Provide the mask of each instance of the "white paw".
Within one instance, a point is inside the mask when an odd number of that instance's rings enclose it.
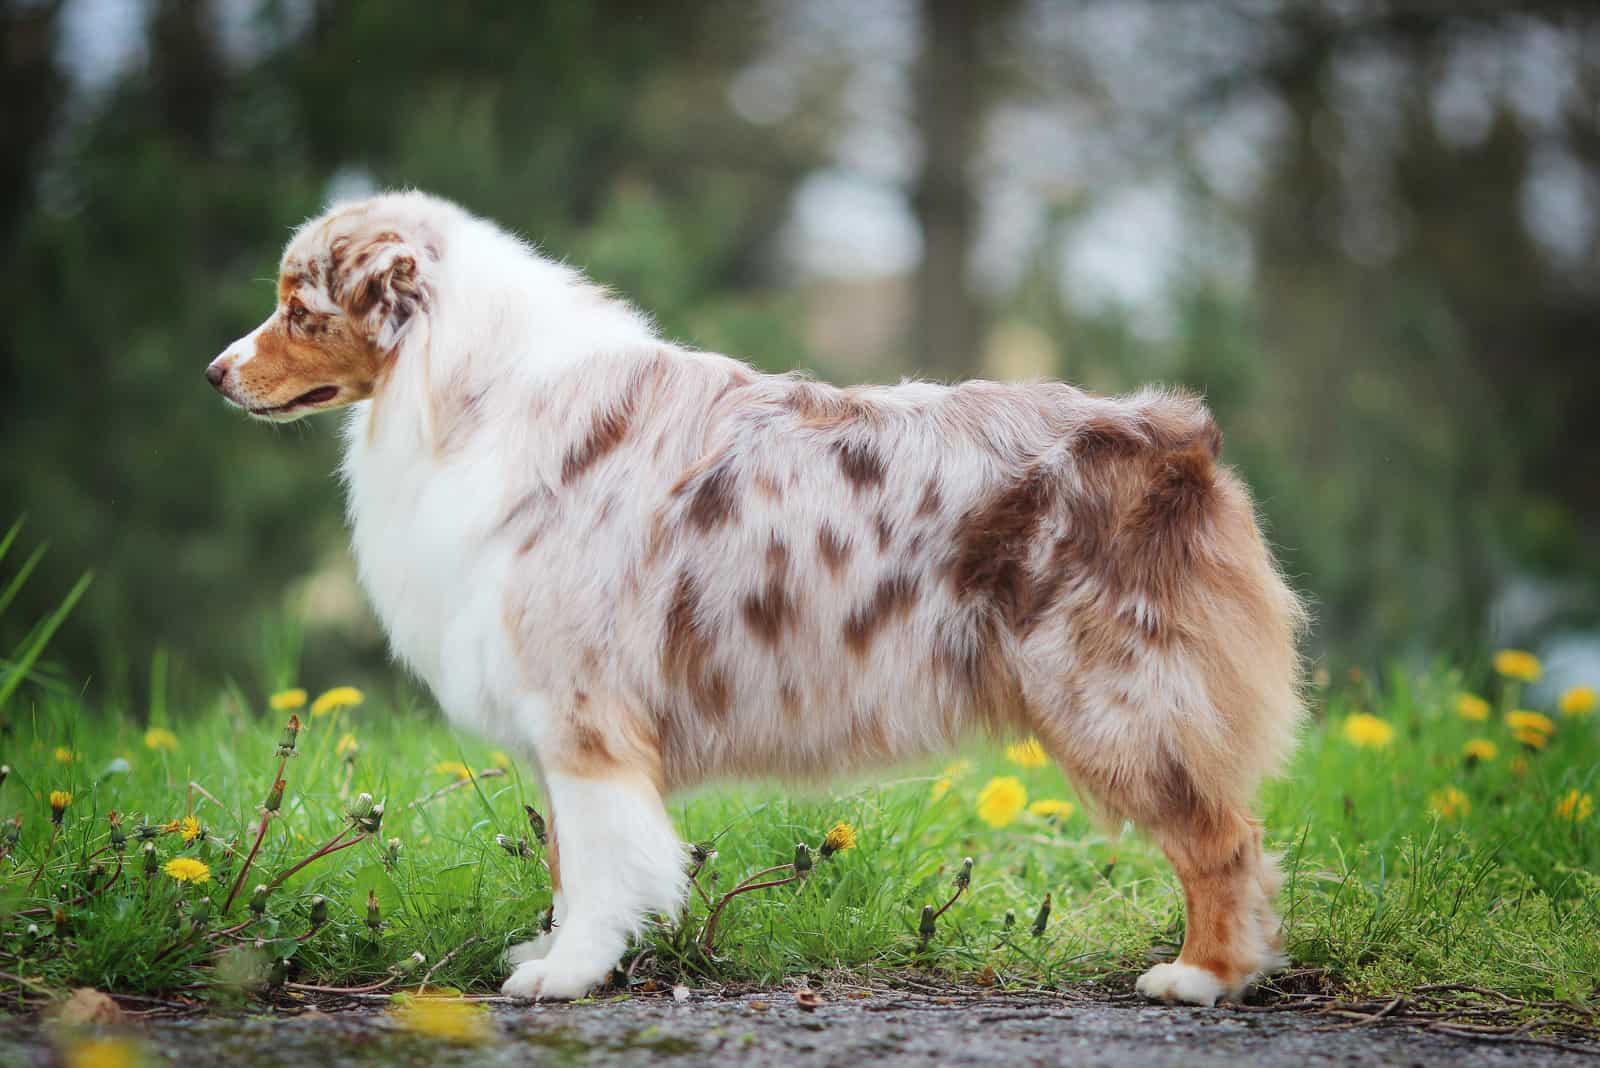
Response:
[[[514,945],[508,949],[507,956],[508,963],[513,967],[525,963],[543,959],[548,956],[554,944],[555,931],[543,933],[534,939]]]
[[[518,964],[512,974],[502,985],[501,994],[512,998],[530,1000],[574,1000],[584,996],[608,977],[612,968],[609,963],[600,968],[589,967],[571,968],[546,958]]]
[[[1214,1005],[1217,999],[1228,992],[1225,984],[1212,973],[1204,969],[1181,963],[1163,963],[1151,968],[1137,980],[1136,989],[1139,994],[1152,1000],[1210,1007]]]

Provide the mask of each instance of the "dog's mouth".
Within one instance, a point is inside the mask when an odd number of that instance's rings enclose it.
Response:
[[[283,404],[268,407],[248,408],[250,415],[268,417],[287,413],[302,408],[323,404],[335,398],[339,392],[339,387],[332,385],[323,385],[310,390]]]

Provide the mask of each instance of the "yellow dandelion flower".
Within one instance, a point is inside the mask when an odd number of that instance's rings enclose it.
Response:
[[[405,999],[393,1013],[394,1018],[401,1028],[414,1034],[442,1041],[465,1045],[481,1044],[491,1038],[494,1028],[487,1011],[479,1005],[465,1001],[422,997],[410,997]]]
[[[59,824],[62,820],[65,810],[72,804],[73,796],[69,791],[54,790],[47,796],[52,815],[52,820]]]
[[[178,739],[172,731],[163,727],[152,727],[145,732],[144,743],[148,749],[160,751],[174,751],[178,745]]]
[[[134,1045],[126,1040],[113,1038],[93,1038],[73,1042],[64,1051],[64,1068],[134,1068],[139,1062],[138,1052]]]
[[[1392,742],[1395,728],[1388,722],[1378,717],[1364,713],[1357,713],[1346,718],[1343,727],[1344,737],[1349,743],[1361,748],[1385,748]]]
[[[1452,785],[1430,794],[1429,808],[1432,813],[1443,820],[1452,820],[1467,815],[1470,811],[1471,806],[1469,798],[1460,790]]]
[[[1013,822],[1026,806],[1027,798],[1026,790],[1020,780],[1013,776],[1004,776],[991,779],[980,791],[977,798],[977,811],[980,818],[991,827],[998,828],[1004,827]]]
[[[68,747],[61,746],[54,749],[54,758],[58,763],[69,764],[78,759],[78,755],[75,751]]]
[[[1021,767],[1030,769],[1044,767],[1048,762],[1047,754],[1037,739],[1030,738],[1022,743],[1008,746],[1005,751],[1007,759]]]
[[[353,732],[345,732],[338,740],[335,746],[336,757],[344,758],[352,757],[359,751],[359,744]]]
[[[193,858],[179,857],[168,861],[163,868],[164,873],[177,881],[199,884],[208,882],[210,878],[210,867],[204,862]]]
[[[1506,677],[1529,683],[1538,681],[1542,672],[1542,665],[1538,658],[1528,651],[1507,649],[1496,653],[1493,659],[1493,665],[1496,672]]]
[[[936,801],[945,796],[953,786],[954,780],[970,771],[972,766],[971,762],[966,760],[958,760],[946,766],[931,788],[931,798]]]
[[[490,762],[492,766],[504,770],[509,770],[512,766],[512,761],[508,754],[500,750],[496,750],[490,753]]]
[[[457,761],[440,761],[433,768],[434,773],[451,775],[460,780],[472,779],[472,772],[464,763]]]
[[[1549,739],[1548,735],[1541,731],[1531,728],[1522,728],[1513,731],[1513,737],[1524,746],[1533,751],[1541,751],[1547,746]]]
[[[854,828],[849,823],[841,822],[833,826],[827,833],[820,848],[820,854],[825,859],[834,853],[844,851],[856,847],[856,834]]]
[[[1591,795],[1573,788],[1560,798],[1555,807],[1555,814],[1559,818],[1573,822],[1578,822],[1588,819],[1594,811],[1594,802]]]
[[[1467,741],[1463,749],[1463,756],[1470,761],[1477,761],[1486,762],[1494,760],[1498,754],[1498,748],[1495,743],[1486,739],[1478,738]]]
[[[177,829],[185,843],[190,843],[201,835],[202,828],[197,818],[192,815],[186,815],[180,821]]]
[[[1558,703],[1558,708],[1562,715],[1571,718],[1578,718],[1590,715],[1600,702],[1595,689],[1589,686],[1577,686],[1568,689],[1561,694]]]
[[[1526,710],[1517,710],[1507,713],[1505,718],[1507,725],[1515,731],[1532,730],[1547,736],[1552,735],[1556,730],[1556,725],[1550,718],[1538,712]]]
[[[272,694],[269,698],[269,707],[275,711],[291,711],[303,708],[307,700],[307,691],[302,688],[290,688]]]
[[[341,686],[326,691],[317,697],[311,706],[312,717],[320,717],[340,709],[358,706],[364,701],[364,695],[359,689],[349,686]]]
[[[1491,711],[1491,707],[1487,701],[1476,695],[1464,692],[1457,695],[1456,702],[1456,710],[1459,717],[1464,720],[1474,722],[1482,722],[1489,719]]]
[[[1058,799],[1041,799],[1030,804],[1027,809],[1031,814],[1060,822],[1066,821],[1075,812],[1075,806],[1070,802]]]

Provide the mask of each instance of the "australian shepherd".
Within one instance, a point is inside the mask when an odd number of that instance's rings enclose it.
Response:
[[[896,385],[839,389],[796,374],[774,375],[663,339],[640,311],[488,222],[433,196],[404,191],[341,205],[300,227],[283,253],[273,314],[208,365],[209,383],[249,415],[278,422],[345,407],[343,475],[359,575],[398,657],[428,684],[452,722],[516,747],[537,762],[552,814],[553,932],[512,949],[504,993],[518,998],[577,998],[605,979],[647,916],[677,913],[686,893],[685,855],[663,797],[716,777],[824,778],[937,753],[969,735],[1036,736],[1104,819],[1136,823],[1164,849],[1184,887],[1188,923],[1179,959],[1150,968],[1136,986],[1148,998],[1210,1006],[1281,961],[1277,869],[1252,810],[1258,784],[1284,764],[1301,714],[1296,639],[1304,617],[1260,533],[1246,487],[1218,458],[1222,435],[1197,397],[1164,389],[1105,398],[1057,382]]]

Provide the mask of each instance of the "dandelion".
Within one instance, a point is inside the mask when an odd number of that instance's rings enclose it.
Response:
[[[178,882],[201,884],[210,881],[210,867],[204,862],[193,858],[181,857],[168,861],[163,868],[164,873]]]
[[[1555,733],[1556,725],[1550,718],[1538,712],[1526,710],[1515,710],[1506,714],[1506,724],[1515,731],[1535,731],[1547,737]]]
[[[1030,804],[1027,809],[1031,814],[1058,822],[1063,822],[1070,818],[1076,807],[1070,802],[1058,799],[1041,799]]]
[[[1044,767],[1048,762],[1047,754],[1037,739],[1031,738],[1022,743],[1008,746],[1005,751],[1007,759],[1023,768],[1030,769]]]
[[[1026,790],[1020,780],[1013,776],[1004,776],[991,779],[980,791],[977,798],[977,811],[980,818],[991,827],[1002,828],[1013,822],[1026,806],[1027,797]]]
[[[460,1000],[423,997],[409,997],[394,1011],[394,1018],[402,1029],[413,1034],[460,1045],[477,1045],[489,1040],[493,1032],[493,1025],[486,1011],[478,1005]]]
[[[1451,820],[1467,815],[1470,811],[1471,806],[1469,798],[1460,790],[1452,785],[1430,794],[1429,808],[1432,813],[1443,820]]]
[[[159,751],[173,751],[177,748],[178,740],[175,734],[169,729],[162,727],[152,727],[145,732],[144,743],[148,749]]]
[[[1493,659],[1493,665],[1496,672],[1505,677],[1528,683],[1537,682],[1542,672],[1542,665],[1538,658],[1528,651],[1507,649],[1496,653]]]
[[[499,750],[494,750],[490,755],[490,762],[492,766],[504,770],[509,770],[512,766],[511,758],[504,752]]]
[[[48,799],[52,815],[52,821],[58,825],[62,822],[65,810],[72,803],[73,795],[66,791],[56,790],[50,792]]]
[[[1489,718],[1491,710],[1489,703],[1477,695],[1463,692],[1458,694],[1456,700],[1456,710],[1459,717],[1464,720],[1474,722],[1483,722]]]
[[[78,759],[78,755],[69,747],[61,746],[54,749],[54,758],[58,763],[69,764]]]
[[[1549,740],[1548,735],[1538,730],[1530,728],[1513,730],[1513,737],[1527,749],[1535,752],[1543,750],[1547,745]]]
[[[1558,701],[1558,708],[1562,715],[1569,718],[1579,718],[1588,716],[1594,711],[1600,701],[1594,688],[1589,686],[1575,686],[1564,691]]]
[[[1498,748],[1495,743],[1486,739],[1478,738],[1467,741],[1463,749],[1463,756],[1470,763],[1494,761],[1498,754]]]
[[[311,705],[311,713],[313,717],[321,717],[340,709],[358,706],[363,702],[364,696],[359,689],[349,686],[341,686],[326,691],[317,697]]]
[[[947,766],[933,785],[930,792],[932,800],[937,801],[946,795],[952,787],[955,779],[965,774],[971,767],[971,761],[959,760]]]
[[[472,778],[472,772],[464,763],[457,761],[439,761],[433,768],[434,773],[451,775],[460,780],[468,780]]]
[[[307,692],[302,688],[290,688],[272,694],[269,698],[269,707],[275,711],[295,711],[305,706],[307,699]]]
[[[1390,723],[1378,717],[1364,713],[1358,713],[1345,718],[1343,729],[1344,737],[1349,743],[1362,748],[1385,748],[1393,741],[1394,729]]]
[[[192,815],[185,815],[178,823],[177,830],[186,844],[192,842],[201,835],[202,831],[201,825],[197,818]]]
[[[1578,822],[1588,819],[1594,811],[1594,802],[1591,795],[1573,788],[1560,798],[1555,807],[1555,814],[1558,818],[1573,822]]]
[[[338,740],[335,746],[336,757],[352,760],[359,750],[359,746],[355,735],[351,732],[345,732]]]
[[[820,854],[823,859],[829,858],[832,854],[854,848],[856,844],[856,834],[854,829],[849,823],[841,822],[833,826],[827,833],[820,848]]]

